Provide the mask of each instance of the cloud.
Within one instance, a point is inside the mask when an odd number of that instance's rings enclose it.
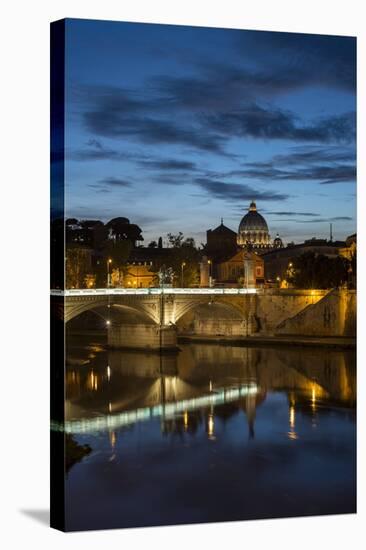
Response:
[[[165,160],[142,160],[138,161],[138,164],[143,167],[153,170],[179,171],[184,170],[192,171],[196,171],[198,166],[193,162],[186,161],[174,159],[167,159]]]
[[[321,218],[313,219],[309,220],[291,219],[286,220],[282,219],[277,221],[286,221],[290,222],[290,221],[295,223],[302,224],[313,223],[311,224],[318,223],[329,223],[335,221],[352,221],[353,219],[352,217],[346,216],[335,216],[337,217]]]
[[[199,177],[194,180],[196,184],[215,198],[223,199],[229,201],[249,201],[254,199],[260,201],[265,201],[286,200],[290,196],[286,194],[268,191],[259,191],[247,185],[241,185]]]
[[[286,75],[290,86],[292,81],[299,86],[321,86],[355,92],[356,84],[356,39],[352,37],[303,34],[295,33],[246,31],[237,35],[237,48],[244,57],[255,47],[256,60],[257,66],[271,67],[274,74]]]
[[[355,152],[354,148],[345,148],[337,146],[313,147],[292,147],[288,153],[274,156],[267,161],[242,163],[243,168],[209,175],[218,178],[228,178],[237,177],[275,182],[296,181],[306,181],[315,182],[323,185],[339,183],[348,183],[355,182],[356,178]]]
[[[168,172],[170,173],[165,172],[152,175],[149,178],[150,180],[159,184],[174,185],[184,185],[192,183],[192,174],[187,172],[174,172]]]
[[[356,161],[356,152],[354,147],[343,147],[332,145],[334,146],[313,147],[315,146],[298,146],[290,148],[289,153],[275,155],[272,160],[272,163],[277,165],[304,165],[335,162],[336,163],[344,162],[355,163]],[[256,166],[256,164],[252,162],[251,166]]]
[[[107,148],[99,141],[95,139],[90,139],[87,143],[88,148],[77,149],[71,150],[66,153],[66,158],[70,160],[83,162],[84,161],[114,160],[118,161],[123,160],[127,160],[131,157],[129,154],[115,150],[116,149]]]
[[[122,188],[131,187],[132,184],[131,181],[121,178],[110,176],[112,177],[106,177],[100,180],[96,183],[90,184],[88,186],[97,190],[97,192],[104,193],[109,192],[113,188]]]
[[[307,124],[301,123],[293,113],[272,107],[263,107],[256,104],[251,104],[232,111],[214,114],[203,114],[201,118],[204,125],[216,132],[227,136],[246,137],[261,139],[272,139],[308,142],[321,142],[325,143],[340,142],[352,142],[355,138],[356,121],[354,112],[347,113],[336,116],[324,117]]]
[[[307,212],[303,212],[283,211],[274,211],[276,212],[270,211],[266,211],[266,214],[270,215],[285,216],[291,217],[294,216],[314,217],[320,216],[321,215],[317,213]]]
[[[112,186],[124,187],[128,187],[131,186],[131,182],[122,178],[114,177],[107,177],[100,180],[99,179],[99,183]]]
[[[113,138],[123,138],[127,136],[135,139],[146,144],[184,145],[202,150],[207,152],[222,153],[222,146],[223,138],[219,136],[211,134],[199,132],[193,127],[186,127],[167,120],[145,117],[139,118],[131,116],[126,117],[121,113],[114,111],[113,113],[104,111],[85,112],[84,118],[88,130],[98,135]]]
[[[309,35],[289,33],[257,32],[246,31],[236,33],[234,45],[230,54],[229,62],[224,63],[207,59],[198,59],[194,65],[195,74],[178,77],[159,75],[152,80],[152,86],[162,95],[169,106],[188,110],[225,111],[239,107],[244,102],[272,99],[283,94],[312,86],[330,88],[355,93],[356,87],[356,42],[354,38]]]
[[[86,129],[96,136],[120,139],[127,136],[142,143],[149,144],[183,145],[209,152],[222,153],[223,138],[211,132],[200,132],[194,121],[178,121],[178,117],[172,117],[170,108],[162,98],[147,94],[143,95],[123,89],[97,86],[99,87],[89,87],[89,94],[93,99],[87,103],[87,108],[81,113]]]

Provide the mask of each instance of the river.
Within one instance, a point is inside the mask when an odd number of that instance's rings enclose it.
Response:
[[[181,344],[179,353],[163,355],[139,352],[106,350],[100,337],[69,337],[66,377],[66,529],[75,530],[161,525],[342,513],[351,513],[356,511],[356,372],[354,352],[317,348],[292,348],[248,347],[195,343]]]

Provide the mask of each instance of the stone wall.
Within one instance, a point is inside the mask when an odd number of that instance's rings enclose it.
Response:
[[[324,290],[266,290],[262,293],[256,295],[256,302],[252,311],[253,319],[253,332],[257,332],[270,335],[274,333],[278,325],[287,319],[294,316],[309,306],[315,304],[325,296],[328,291]]]
[[[336,336],[352,337],[356,335],[356,292],[345,290],[335,290],[330,292],[324,297],[316,303],[307,307],[295,315],[281,322],[275,329],[275,334],[286,335]]]
[[[195,335],[226,336],[242,336],[246,334],[246,325],[245,321],[240,320],[236,319],[229,320],[225,319],[215,319],[195,319],[194,324],[193,331]]]
[[[108,331],[108,346],[116,348],[151,349],[157,351],[160,347],[166,349],[175,349],[177,345],[177,336],[176,327],[172,326],[168,326],[160,328],[158,325],[145,324],[121,324],[111,326]]]

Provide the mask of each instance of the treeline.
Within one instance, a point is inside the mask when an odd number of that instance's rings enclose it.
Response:
[[[305,289],[329,289],[346,285],[351,288],[356,286],[356,256],[354,255],[351,260],[341,256],[333,258],[324,255],[308,252],[294,258],[291,263],[292,267],[288,275],[288,282],[296,288]]]

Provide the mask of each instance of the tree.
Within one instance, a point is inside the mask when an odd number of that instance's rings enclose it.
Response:
[[[169,233],[167,234],[169,245],[173,248],[180,248],[182,245],[184,238],[184,236],[182,232],[179,232],[178,235],[176,235]]]
[[[100,256],[95,263],[94,271],[96,275],[96,286],[99,288],[103,288],[107,286],[108,272],[112,275],[113,270],[118,270],[122,278],[125,275],[127,270],[126,264],[133,246],[132,242],[128,240],[112,240],[108,239],[104,243]],[[108,260],[112,260],[108,266]]]
[[[293,284],[296,288],[311,289],[328,289],[340,286],[347,283],[348,274],[348,270],[350,263],[346,258],[339,256],[333,258],[323,255],[318,255],[312,252],[306,252],[300,256],[292,259],[293,267],[289,276],[289,282]]]
[[[148,245],[148,248],[157,248],[158,246],[157,242],[155,240],[151,241]]]
[[[155,277],[154,283],[157,284],[159,283],[158,273],[163,266],[166,269],[171,268],[174,275],[171,282],[175,287],[179,287],[183,286],[187,287],[196,286],[199,282],[199,265],[200,255],[198,249],[196,248],[194,239],[190,237],[186,238],[181,231],[176,235],[169,233],[167,236],[170,246],[168,254],[154,267]]]
[[[87,276],[90,275],[90,252],[88,249],[80,247],[68,247],[66,253],[66,288],[85,288],[87,285]]]

